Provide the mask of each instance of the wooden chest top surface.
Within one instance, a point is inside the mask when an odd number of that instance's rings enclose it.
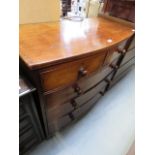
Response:
[[[65,20],[59,22],[47,23],[31,24],[21,25],[20,28],[19,38],[20,40],[19,46],[20,50],[20,57],[30,69],[38,69],[49,66],[54,64],[59,63],[64,60],[68,60],[74,58],[97,51],[100,51],[104,49],[114,45],[130,37],[134,33],[132,26],[115,21],[105,18],[98,17],[96,18],[89,18],[84,20],[80,22]]]

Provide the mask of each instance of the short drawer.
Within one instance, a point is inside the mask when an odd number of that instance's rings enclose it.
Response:
[[[75,61],[62,64],[52,67],[54,68],[49,68],[45,70],[40,73],[41,77],[42,84],[43,88],[44,91],[48,91],[62,88],[72,84],[78,80],[97,71],[104,63],[106,55],[106,51],[105,53],[92,56]]]
[[[123,65],[131,59],[135,57],[135,49],[133,48],[134,49],[130,50],[127,52],[126,53],[121,63],[121,67]]]
[[[103,81],[101,82],[96,86],[87,92],[80,96],[76,98],[72,101],[73,106],[78,107],[87,102],[102,90],[106,87],[107,83],[106,81]]]
[[[74,111],[73,111],[72,115],[73,114],[74,119],[76,119],[80,117],[86,113],[89,111],[87,110],[90,110],[93,105],[98,101],[101,96],[99,93],[97,94],[93,97],[93,98],[83,105],[79,107],[79,108]]]
[[[48,127],[50,135],[51,134],[55,133],[55,132],[60,130],[72,122],[72,120],[68,114],[67,116],[61,117],[63,118],[56,119],[52,120],[54,121],[48,122]]]

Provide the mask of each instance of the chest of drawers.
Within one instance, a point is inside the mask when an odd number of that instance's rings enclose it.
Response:
[[[39,103],[41,107],[43,120],[44,120],[44,127],[46,132],[46,136],[49,137],[86,113],[97,101],[104,93],[109,84],[108,79],[117,69],[128,41],[134,33],[132,32],[133,26],[105,18],[94,18],[92,19],[87,19],[81,22],[76,22],[64,20],[60,22],[23,25],[20,28],[20,64],[28,77],[34,84],[38,91]]]

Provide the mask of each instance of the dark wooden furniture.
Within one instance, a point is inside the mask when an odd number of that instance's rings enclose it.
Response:
[[[104,2],[103,13],[108,15],[111,16],[126,20],[127,21],[133,22],[134,24],[135,20],[135,0],[104,0]]]
[[[34,101],[32,93],[35,91],[35,88],[30,85],[29,82],[24,79],[22,78],[24,77],[20,77],[19,82],[19,121],[19,150],[20,154],[23,154],[28,151],[41,142],[43,138],[43,134],[42,129],[38,115]]]
[[[132,47],[128,48],[134,34],[133,30],[134,26],[128,23],[114,20],[108,17],[98,18],[86,19],[81,22],[77,22],[65,20],[53,23],[46,23],[23,25],[20,28],[20,64],[29,78],[37,88],[45,127],[47,138],[73,121],[79,118],[88,111],[112,84],[112,79],[117,76],[117,72],[123,72],[129,66],[121,68],[133,57],[126,51],[132,51]]]

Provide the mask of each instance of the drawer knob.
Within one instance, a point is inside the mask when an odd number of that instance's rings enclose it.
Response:
[[[75,100],[73,99],[71,102],[72,105],[75,109],[77,106],[77,104]]]
[[[111,84],[111,80],[107,79],[104,80],[109,84]]]
[[[79,71],[79,75],[82,76],[88,75],[86,74],[89,72],[86,72],[88,71],[83,68],[85,67],[81,67]]]
[[[110,67],[114,69],[118,69],[118,65],[116,65],[110,64]]]
[[[117,49],[117,52],[122,54],[126,53],[126,49],[120,50],[121,49]]]
[[[76,84],[74,89],[76,93],[77,92],[79,96],[82,92],[81,88],[77,85]]]

